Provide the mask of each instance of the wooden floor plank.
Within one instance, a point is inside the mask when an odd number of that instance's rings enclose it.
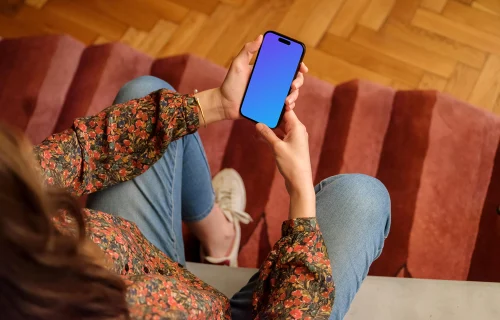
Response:
[[[32,7],[39,9],[41,9],[47,2],[47,0],[25,0],[25,4]]]
[[[476,83],[480,73],[480,71],[476,69],[461,63],[458,63],[446,86],[444,91],[463,101],[467,101]]]
[[[111,19],[115,20],[133,27],[139,30],[148,31],[152,29],[160,17],[159,16],[156,11],[151,10],[141,2],[134,0],[71,0],[71,1],[87,7],[90,9],[97,11],[107,16]]]
[[[480,50],[493,53],[500,54],[500,38],[488,33],[476,29],[467,25],[450,20],[430,11],[418,9],[416,14],[412,22],[413,25],[455,40],[464,44],[467,44]]]
[[[280,32],[279,27],[283,21],[286,17],[287,13],[290,11],[294,1],[286,0],[276,0],[271,2],[271,6],[268,8],[272,11],[270,15],[267,16],[265,23],[261,24],[262,28],[266,28],[264,32],[270,30],[276,31]],[[298,38],[301,40],[304,40],[302,34],[299,34]],[[307,28],[305,30],[300,32],[307,32]],[[338,0],[331,0],[334,1],[340,1]],[[260,29],[263,30],[265,29]]]
[[[489,10],[498,13],[496,14],[500,14],[500,1],[496,0],[476,0],[475,3],[476,3],[483,7],[488,9]]]
[[[406,83],[408,86],[415,87],[419,84],[424,74],[424,70],[413,66],[378,52],[372,49],[369,55],[365,54],[369,49],[340,37],[329,34],[327,34],[321,41],[317,48],[331,55],[350,63],[367,69],[379,74],[393,79],[399,82]]]
[[[44,30],[49,30],[53,33],[66,33],[70,34],[75,38],[87,44],[92,44],[99,34],[86,27],[76,23],[67,17],[56,12],[53,12],[49,10],[45,10],[45,7],[40,10],[29,6],[23,6],[20,11],[16,14],[15,19],[19,21],[28,22],[33,24],[43,26]]]
[[[396,0],[372,0],[364,13],[361,17],[359,24],[374,30],[379,30],[385,22],[391,11],[394,5]]]
[[[416,12],[420,5],[420,0],[397,0],[394,5],[390,15],[389,20],[396,20],[401,22],[408,23],[412,20]]]
[[[392,83],[391,79],[366,69],[348,63],[342,60],[316,49],[309,49],[305,57],[305,62],[309,67],[311,75],[315,75],[332,82],[338,83],[355,79],[364,79],[381,84],[388,85]]]
[[[224,36],[220,37],[210,51],[207,56],[208,59],[220,65],[227,66],[233,56],[237,54],[241,49],[246,41],[256,38],[259,32],[263,30],[257,30],[254,26],[257,22],[262,21],[266,16],[270,14],[269,8],[269,2],[264,0],[248,0],[245,5],[235,11],[235,19],[228,25],[224,31]],[[249,14],[251,13],[255,13],[255,15]]]
[[[162,1],[154,0],[141,0],[144,6],[153,10],[156,14],[160,18],[171,21],[177,24],[180,24],[189,12],[188,8],[180,4],[173,2],[169,0],[160,0]]]
[[[434,33],[429,31],[393,20],[387,23],[382,30],[382,34],[387,35],[396,39],[410,43],[417,44],[429,51],[449,57],[476,68],[482,68],[486,60],[487,55],[485,52],[458,42],[454,40]]]
[[[66,17],[73,22],[98,34],[102,35],[107,38],[114,41],[119,39],[127,29],[128,25],[113,19],[109,19],[109,17],[98,11],[90,9],[89,7],[81,4],[81,3],[64,0],[51,0],[43,8],[44,12],[49,12]]]
[[[96,40],[92,43],[95,45],[99,45],[108,43],[112,42],[112,41],[108,39],[103,36],[99,35],[101,36],[98,36]]]
[[[453,21],[467,25],[474,28],[500,37],[500,18],[497,16],[463,4],[453,1],[449,1],[443,11],[443,16]]]
[[[281,33],[285,34],[293,38],[298,38],[300,30],[304,24],[308,17],[308,13],[311,8],[307,0],[295,0],[289,9],[281,22],[278,27],[277,31]]]
[[[210,15],[216,8],[219,2],[218,0],[170,0],[173,2],[186,7],[192,10],[198,11],[203,13],[207,15]]]
[[[160,57],[164,57],[172,55],[180,54],[188,52],[189,47],[194,40],[195,42],[198,36],[202,31],[203,26],[207,19],[207,17],[204,13],[196,12],[191,12],[182,22],[176,30],[172,37],[163,48],[158,55]]]
[[[286,0],[278,0],[271,2],[264,0],[258,0],[253,4],[258,6],[260,12],[247,24],[252,27],[249,29],[243,29],[242,36],[236,38],[237,40],[232,43],[232,50],[227,52],[230,53],[225,56],[225,63],[222,65],[228,68],[234,58],[241,50],[246,42],[253,41],[259,34],[263,34],[267,31],[271,30],[275,30],[284,17],[286,13],[285,7],[280,5],[280,2],[283,3],[289,2]]]
[[[278,27],[277,31],[302,41],[309,46],[315,46],[319,41],[324,33],[328,28],[332,19],[336,15],[345,0],[295,0],[290,6]]]
[[[227,4],[233,6],[242,6],[245,2],[247,0],[218,0],[222,3]]]
[[[413,90],[417,87],[416,86],[410,85],[406,83],[401,82],[396,80],[393,80],[390,85],[393,89],[398,90],[405,90],[403,91]]]
[[[5,16],[0,13],[0,36],[3,38],[15,38],[29,36],[34,36],[46,34],[54,32],[47,28],[42,25],[38,25],[34,22],[28,23],[22,20],[18,20],[14,18]]]
[[[477,2],[473,2],[471,5],[471,7],[472,7],[479,10],[493,15],[500,16],[500,13],[488,8]]]
[[[344,0],[319,0],[314,3],[309,4],[312,10],[308,15],[298,34],[297,38],[304,42],[306,45],[316,47],[322,37],[329,27],[332,20],[339,10]]]
[[[192,42],[188,48],[188,52],[195,54],[202,57],[206,57],[219,38],[223,36],[224,31],[234,19],[234,10],[231,6],[224,4],[220,4],[203,25],[203,33],[196,37],[195,41]]]
[[[349,37],[354,30],[359,20],[363,15],[365,11],[371,0],[359,0],[355,1],[345,1],[337,14],[334,18],[328,30],[328,32],[334,35],[342,37]]]
[[[130,46],[134,48],[139,49],[141,44],[145,40],[148,35],[145,31],[138,30],[132,27],[130,27],[124,34],[119,41]]]
[[[477,106],[482,107],[488,110],[493,111],[498,98],[500,95],[500,55],[491,55],[488,59],[484,68],[482,71],[469,99],[469,102]]]
[[[449,77],[452,73],[456,64],[456,60],[437,54],[433,53],[419,46],[405,42],[395,38],[380,34],[359,25],[351,37],[352,41],[367,48],[384,54],[413,66],[426,70],[432,70],[434,73],[444,77]]]
[[[496,114],[499,115],[500,115],[500,95],[499,95],[494,106],[492,111]]]
[[[421,81],[418,86],[418,89],[423,90],[432,90],[443,91],[445,88],[447,83],[447,79],[436,75],[431,73],[425,73]]]
[[[172,22],[163,20],[158,20],[154,27],[148,34],[138,47],[138,49],[152,56],[157,56],[161,50],[169,40],[171,38],[177,27],[177,25]]]
[[[431,11],[438,12],[438,13],[442,12],[442,11],[447,3],[448,0],[422,0],[421,7]]]

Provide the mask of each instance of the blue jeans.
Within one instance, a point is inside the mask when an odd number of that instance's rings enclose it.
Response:
[[[214,194],[211,183],[211,176],[199,135],[191,134],[171,143],[163,157],[145,173],[138,177],[89,196],[88,208],[116,214],[136,223],[144,236],[175,261],[184,264],[185,260],[182,233],[182,221],[199,221],[208,215],[214,204]],[[329,253],[336,290],[336,296],[331,319],[342,319],[347,312],[352,301],[367,273],[372,262],[380,255],[390,227],[390,200],[388,192],[382,183],[374,178],[359,174],[344,174],[325,179],[315,187],[317,203],[317,218]],[[173,89],[169,84],[157,78],[146,76],[131,81],[122,88],[115,99],[116,104],[140,97],[161,88]],[[251,278],[246,286],[231,299],[233,319],[250,319],[253,288],[258,274]]]

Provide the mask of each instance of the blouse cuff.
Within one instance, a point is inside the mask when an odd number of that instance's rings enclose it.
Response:
[[[296,233],[311,232],[315,232],[319,231],[319,227],[317,223],[317,218],[297,218],[295,219],[291,219],[283,222],[282,227],[282,237],[292,235]]]
[[[181,107],[183,117],[186,124],[187,133],[194,133],[200,126],[200,122],[199,118],[200,108],[193,94],[182,94],[166,89],[160,89],[160,93],[163,98],[162,100],[165,102],[164,106],[177,106]]]

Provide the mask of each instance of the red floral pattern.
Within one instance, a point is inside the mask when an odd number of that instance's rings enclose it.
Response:
[[[72,128],[50,137],[33,149],[46,182],[66,189],[76,196],[98,191],[115,184],[129,180],[144,172],[162,156],[171,141],[196,131],[199,125],[198,106],[192,96],[180,94],[162,89],[143,98],[112,106],[96,115],[75,120]],[[128,285],[127,299],[132,319],[182,319],[187,318],[230,319],[230,309],[227,297],[199,279],[183,267],[170,259],[146,239],[134,224],[122,218],[101,212],[83,209],[88,235],[106,254],[113,262],[113,270],[122,276]],[[329,259],[322,236],[315,219],[297,219],[286,221],[283,225],[283,237],[276,244],[261,268],[259,282],[253,296],[254,311],[257,318],[308,319],[327,319],[333,306],[334,290]],[[54,222],[63,230],[71,230],[71,224],[64,214]]]
[[[333,306],[334,296],[334,286],[330,264],[326,248],[316,218],[302,218],[285,221],[282,227],[282,238],[277,242],[260,269],[259,281],[253,295],[253,306],[258,319],[328,319]]]

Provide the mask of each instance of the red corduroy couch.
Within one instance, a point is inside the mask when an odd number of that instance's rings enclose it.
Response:
[[[308,76],[297,105],[297,114],[309,130],[313,172],[316,183],[328,176],[340,173],[364,173],[378,178],[386,184],[392,199],[392,228],[382,256],[373,264],[370,274],[376,275],[444,279],[492,281],[500,282],[500,118],[436,91],[396,91],[391,88],[357,80],[335,86]],[[94,113],[109,105],[122,84],[140,75],[151,74],[167,80],[180,92],[187,93],[219,86],[227,70],[199,58],[187,55],[155,60],[122,44],[110,44],[87,47],[67,36],[43,36],[0,40],[0,120],[21,127],[35,144],[52,133],[70,127],[74,118]],[[245,182],[248,200],[247,210],[256,222],[243,227],[240,266],[257,267],[279,237],[281,221],[287,217],[288,201],[283,182],[275,167],[273,157],[265,143],[256,139],[254,125],[246,120],[216,124],[200,131],[213,174],[225,167],[232,167],[240,172]],[[188,245],[188,256],[196,255],[197,250]]]

